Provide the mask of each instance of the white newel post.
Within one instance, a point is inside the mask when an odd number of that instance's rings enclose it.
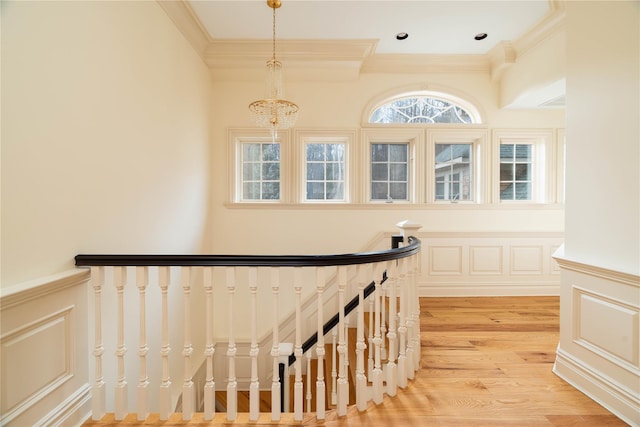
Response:
[[[124,289],[126,282],[126,267],[119,266],[114,268],[114,282],[117,292],[117,345],[115,353],[117,357],[117,382],[115,388],[115,421],[123,420],[127,413],[128,388],[125,373],[125,361],[124,357],[127,349],[124,344],[124,330],[125,326],[124,313]]]
[[[138,354],[140,362],[139,379],[137,390],[137,417],[139,421],[145,420],[149,414],[148,403],[148,390],[149,384],[147,370],[147,357],[148,349],[146,335],[146,290],[149,280],[149,268],[140,266],[136,268],[136,282],[139,292],[139,308],[140,312],[139,317],[139,345]]]
[[[345,337],[345,318],[344,314],[345,300],[345,292],[347,284],[347,266],[338,266],[339,313],[338,338],[338,365],[337,396],[337,410],[338,416],[345,416],[347,413],[347,409],[349,398],[349,392],[348,381],[346,373],[347,365],[346,359],[347,349],[347,343]]]
[[[317,299],[317,328],[318,338],[316,348],[316,353],[318,357],[317,366],[316,399],[316,418],[322,421],[325,417],[326,408],[325,395],[324,363],[325,345],[323,330],[323,295],[325,284],[325,271],[324,267],[316,267]]]
[[[407,295],[407,374],[408,379],[414,379],[415,373],[419,368],[420,360],[420,353],[419,310],[420,312],[417,288],[417,255],[410,256],[406,285],[408,294]],[[400,228],[404,244],[408,243],[408,237],[415,236],[422,226],[419,224],[406,220],[395,225]]]
[[[163,266],[158,268],[158,279],[161,290],[162,300],[162,344],[160,353],[162,362],[162,377],[159,396],[159,414],[160,420],[168,420],[171,413],[171,409],[170,388],[171,384],[169,372],[169,356],[170,352],[169,339],[169,324],[168,301],[168,289],[170,281],[170,267]]]
[[[227,351],[228,363],[227,403],[227,421],[234,421],[237,417],[237,382],[235,364],[237,350],[234,335],[233,310],[233,299],[235,292],[235,267],[225,267],[228,293],[229,338]]]
[[[257,341],[257,267],[249,267],[248,276],[249,274],[249,285],[251,296],[251,346],[250,350],[251,364],[250,402],[249,421],[257,421],[259,417],[259,405],[260,401],[259,390],[258,361],[259,349]]]
[[[191,363],[191,359],[193,352],[191,333],[191,267],[186,266],[181,268],[181,279],[183,291],[184,315],[184,325],[183,329],[184,341],[182,354],[184,358],[184,368],[182,394],[182,420],[191,420],[195,409],[195,392],[193,384],[191,372],[192,368]]]
[[[95,358],[95,380],[92,389],[92,420],[101,420],[105,413],[105,385],[103,375],[102,357],[104,350],[102,339],[102,334],[101,295],[105,277],[105,271],[104,267],[91,267],[91,280],[94,291],[94,350],[93,354]]]
[[[215,350],[213,343],[213,267],[205,267],[203,273],[203,279],[205,292],[206,306],[206,324],[205,328],[206,340],[205,352],[206,364],[206,375],[204,391],[204,419],[208,421],[213,419],[215,412],[215,384],[213,374],[213,358]]]
[[[280,342],[279,341],[279,298],[280,276],[280,270],[276,267],[270,268],[271,276],[271,281],[273,296],[273,335],[271,355],[273,359],[273,367],[272,378],[271,397],[272,421],[279,421],[281,417],[281,396],[280,392],[281,388],[279,373]]]
[[[295,267],[293,275],[295,293],[296,295],[295,307],[296,315],[295,351],[296,360],[295,365],[294,403],[294,421],[301,421],[303,418],[303,393],[302,370],[302,361],[303,357],[302,342],[302,317],[301,313],[302,303],[301,297],[302,285],[302,281],[301,277],[302,271],[301,267]]]

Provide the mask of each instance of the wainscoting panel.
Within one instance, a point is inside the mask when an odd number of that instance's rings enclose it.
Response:
[[[640,426],[640,277],[585,264],[565,258],[561,247],[555,255],[562,271],[561,296],[561,314],[560,343],[557,350],[554,372],[587,395],[633,426]]]
[[[76,270],[4,290],[0,299],[1,321],[0,349],[2,353],[0,373],[1,379],[0,424],[4,426],[67,425],[80,425],[90,412],[88,370],[87,291],[88,271]]]
[[[419,282],[421,296],[471,296],[524,295],[559,295],[560,271],[551,255],[563,243],[563,233],[555,232],[478,232],[474,233],[446,232],[420,232],[416,234],[422,241],[422,246]]]

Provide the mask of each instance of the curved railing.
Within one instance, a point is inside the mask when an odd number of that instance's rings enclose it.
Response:
[[[413,377],[419,363],[419,311],[415,281],[421,241],[410,236],[405,245],[385,251],[327,255],[76,255],[77,267],[92,267],[91,281],[94,292],[95,379],[92,392],[92,418],[101,419],[106,412],[114,412],[116,420],[121,420],[130,412],[136,412],[139,420],[144,420],[150,412],[158,412],[161,420],[167,420],[175,407],[176,387],[171,386],[170,365],[182,366],[181,409],[183,419],[190,420],[194,413],[202,411],[204,420],[212,420],[216,411],[216,378],[226,377],[226,419],[232,421],[238,417],[240,392],[247,391],[249,420],[256,421],[260,414],[260,384],[270,383],[271,419],[278,422],[283,412],[293,412],[293,419],[300,422],[314,400],[316,419],[324,419],[327,408],[335,408],[339,416],[345,415],[350,401],[349,389],[355,390],[355,403],[359,410],[365,410],[369,401],[380,403],[385,393],[392,396]],[[138,335],[138,380],[134,399],[129,394],[126,374],[134,368],[127,366],[127,334]],[[258,289],[264,286],[271,289],[272,330],[267,339],[258,339],[257,325],[266,298],[258,299]],[[228,327],[225,338],[214,343],[213,325],[220,323],[214,316],[214,298],[224,298]],[[194,370],[192,333],[204,323],[205,334],[202,370]],[[332,379],[327,386],[328,371],[324,335],[333,328],[335,333]],[[281,292],[292,286],[295,310],[288,318],[280,313]],[[281,386],[282,366],[289,358],[296,376],[290,397],[287,386]],[[182,353],[171,353],[169,328],[182,327]],[[159,307],[148,307],[149,285],[158,285],[162,294]],[[131,297],[125,298],[125,291],[133,286],[137,288],[139,298],[135,314],[127,313]],[[181,302],[170,301],[168,289],[176,282],[183,288]],[[148,340],[148,324],[160,325],[161,343]],[[169,321],[171,307],[182,307],[182,325]],[[240,303],[250,308],[250,315],[239,320],[233,309]],[[146,370],[154,356],[160,359],[161,372],[155,373]],[[250,329],[251,339],[244,342],[236,340],[241,327]],[[114,333],[113,352],[106,351],[104,333]],[[114,384],[113,408],[106,403],[107,384]],[[258,267],[268,269],[268,283],[258,283]],[[348,328],[355,323],[355,348],[349,348]],[[116,306],[104,311],[103,301],[110,291]],[[240,358],[250,361],[250,372],[238,372]],[[324,314],[329,306],[339,313],[325,324]],[[348,372],[349,353],[355,354],[355,370]],[[283,266],[292,272],[291,283],[283,281]],[[235,301],[234,294],[248,290],[247,300]],[[365,299],[369,296],[369,325],[365,325]],[[160,384],[157,390],[151,390],[149,376],[156,377]],[[316,365],[317,379],[310,379],[312,357]],[[313,274],[313,284],[303,284],[303,276]],[[205,313],[203,321],[194,322],[193,313]],[[194,379],[194,371],[203,372],[202,382]],[[115,372],[115,378],[105,378],[102,372]],[[314,343],[302,340],[302,336],[312,336]],[[272,363],[273,370],[258,369]],[[315,344],[315,358],[309,351]]]

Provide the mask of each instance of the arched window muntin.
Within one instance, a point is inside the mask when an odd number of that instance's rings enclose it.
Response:
[[[378,102],[369,111],[367,124],[482,124],[482,118],[477,108],[471,103],[459,97],[447,93],[431,91],[413,91],[401,93]]]

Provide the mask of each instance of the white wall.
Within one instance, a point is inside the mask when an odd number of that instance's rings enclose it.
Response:
[[[74,255],[82,253],[198,253],[203,250],[209,198],[210,83],[209,70],[156,1],[107,2],[2,2],[2,289],[4,295],[29,287],[31,283],[47,283],[49,275],[64,274],[74,266]],[[108,358],[111,367],[105,366],[109,402],[113,397],[116,308],[114,295],[103,298],[105,362]],[[128,378],[131,385],[137,382],[137,317],[127,318]],[[149,363],[150,386],[158,388],[160,335],[159,321],[149,321],[149,350],[156,360]],[[171,287],[170,324],[181,325],[181,289],[175,281]],[[182,362],[179,350],[172,352],[171,373],[174,386],[181,387]],[[148,289],[148,313],[157,313],[160,299],[158,286]],[[93,376],[91,351],[93,340],[85,335],[76,341],[89,359],[89,371]],[[137,291],[132,273],[124,304],[137,307]],[[183,344],[180,327],[171,328],[171,344],[178,349]],[[194,342],[203,342],[200,330],[194,332]],[[194,358],[203,358],[201,348],[196,348]],[[136,393],[132,385],[129,392],[132,401]],[[90,381],[85,365],[83,380]]]
[[[640,425],[640,179],[639,173],[640,157],[640,10],[638,2],[567,2],[567,64],[566,221],[565,246],[555,254],[561,268],[561,335],[554,372],[632,425]]]
[[[77,253],[192,253],[201,251],[208,204],[208,164],[210,85],[207,68],[156,2],[2,2],[2,287],[8,286],[71,268]]]

